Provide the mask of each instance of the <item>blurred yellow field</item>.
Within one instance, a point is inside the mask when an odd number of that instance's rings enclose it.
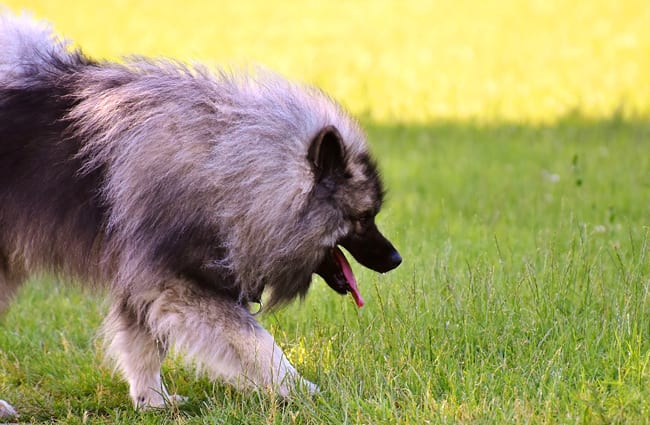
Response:
[[[353,112],[379,122],[428,122],[444,120],[512,121],[525,122],[552,121],[575,111],[593,119],[619,114],[634,116],[650,113],[650,8],[644,0],[542,1],[500,0],[496,1],[458,0],[431,1],[369,0],[349,2],[301,1],[296,0],[275,2],[240,0],[233,2],[191,1],[143,1],[11,0],[7,3],[12,10],[27,9],[54,22],[57,30],[69,36],[91,56],[113,58],[132,53],[169,56],[237,66],[261,63],[292,77],[318,84],[346,104]]]

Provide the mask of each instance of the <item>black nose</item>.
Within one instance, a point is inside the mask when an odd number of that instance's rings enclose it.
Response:
[[[390,257],[389,262],[390,260],[390,265],[388,270],[392,270],[400,265],[402,261],[402,257],[400,255],[397,251],[393,251],[393,252]]]

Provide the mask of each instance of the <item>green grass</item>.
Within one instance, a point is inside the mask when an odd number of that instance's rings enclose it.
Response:
[[[103,10],[91,2],[21,2],[46,17],[95,55],[113,57],[130,52],[265,63],[289,75],[318,83],[361,115],[390,192],[378,222],[403,253],[404,265],[382,277],[353,264],[367,305],[361,310],[317,280],[306,300],[261,319],[303,374],[320,384],[323,393],[312,399],[298,395],[287,404],[261,394],[242,394],[198,376],[172,357],[164,365],[164,376],[171,387],[191,400],[178,410],[138,414],[130,406],[126,385],[104,365],[96,330],[107,308],[100,298],[41,279],[27,286],[0,325],[0,397],[12,402],[27,422],[156,424],[161,423],[333,423],[489,423],[650,423],[650,121],[646,118],[650,108],[650,28],[646,3],[634,1],[585,3],[521,2],[502,0],[491,2],[437,2],[434,7],[415,2],[374,2],[329,6],[325,3],[303,2],[282,9],[263,2],[239,1],[211,7],[190,1],[182,10],[160,2],[154,9],[145,2],[107,2]]]
[[[360,310],[317,280],[306,301],[262,319],[301,371],[320,384],[324,392],[313,400],[300,397],[285,405],[259,394],[239,394],[225,386],[199,379],[173,359],[166,363],[165,376],[174,388],[192,399],[180,411],[140,414],[130,409],[126,386],[103,365],[94,332],[105,308],[89,295],[39,281],[27,287],[5,319],[0,335],[0,393],[19,407],[25,420],[110,423],[156,423],[162,419],[177,423],[347,423],[587,423],[644,423],[649,416],[650,384],[650,297],[649,232],[650,159],[642,154],[650,132],[650,123],[615,120],[593,122],[575,117],[550,126],[485,126],[443,124],[426,127],[369,125],[369,135],[382,162],[390,193],[379,222],[401,250],[406,262],[396,271],[381,277],[355,266],[368,305]]]

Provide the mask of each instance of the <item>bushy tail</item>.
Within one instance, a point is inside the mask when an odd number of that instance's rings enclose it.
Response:
[[[48,68],[53,62],[66,63],[73,58],[68,49],[68,42],[55,34],[50,23],[36,20],[26,13],[16,15],[5,9],[0,9],[0,80],[15,78],[29,74],[40,68]]]

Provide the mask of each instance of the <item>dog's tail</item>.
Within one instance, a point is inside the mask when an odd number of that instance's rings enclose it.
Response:
[[[27,13],[16,15],[4,8],[0,8],[0,80],[24,77],[49,68],[54,64],[62,64],[69,63],[74,60],[74,55],[70,52],[67,41],[56,35],[50,23],[36,20]]]

